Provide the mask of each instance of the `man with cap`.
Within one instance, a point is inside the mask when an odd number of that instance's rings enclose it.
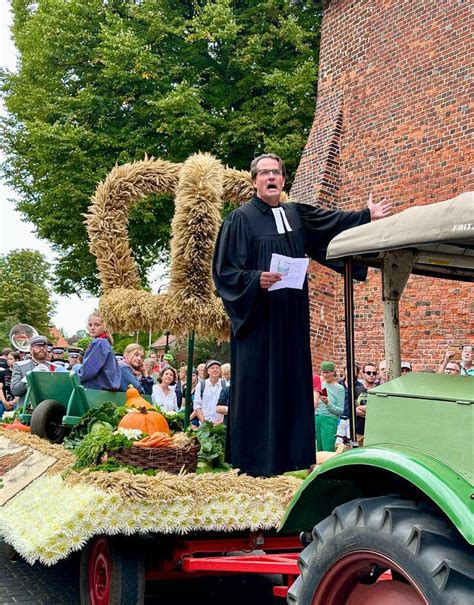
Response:
[[[208,420],[215,424],[219,424],[223,422],[223,415],[218,413],[216,409],[218,401],[223,385],[220,379],[221,373],[221,362],[211,359],[206,362],[205,367],[206,374],[208,377],[204,380],[200,380],[195,389],[194,402],[193,406],[197,417],[201,423]]]
[[[56,369],[54,365],[47,361],[46,357],[47,351],[47,337],[40,335],[31,337],[29,341],[31,358],[14,363],[12,370],[11,387],[12,394],[19,397],[17,407],[22,407],[27,390],[26,377],[27,373],[33,370],[39,366],[44,366],[44,370],[54,371]]]
[[[68,362],[67,366],[70,371],[76,364],[82,363],[81,362],[81,358],[82,350],[78,348],[69,348],[68,351]]]
[[[52,363],[57,367],[66,368],[68,367],[68,364],[64,357],[65,350],[64,347],[58,346],[53,346],[51,362]]]
[[[160,365],[160,371],[169,366],[173,366],[175,360],[174,359],[173,355],[169,353],[165,353],[163,356],[163,360]]]
[[[324,361],[321,366],[322,381],[321,385],[322,389],[316,409],[315,416],[317,451],[334,451],[337,428],[339,417],[344,413],[345,393],[344,387],[337,382],[336,371],[335,364],[331,361]]]
[[[412,370],[412,366],[410,362],[406,361],[402,361],[401,364],[401,375],[404,375],[411,372]]]

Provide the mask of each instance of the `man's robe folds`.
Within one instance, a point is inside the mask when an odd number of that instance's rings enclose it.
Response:
[[[295,258],[307,256],[324,263],[328,241],[344,230],[370,221],[369,209],[358,212],[328,211],[305,204],[288,203],[281,205],[292,231],[278,232],[271,206],[254,196],[250,201],[232,212],[222,225],[216,245],[213,263],[213,276],[218,294],[222,299],[231,323],[232,388],[230,397],[227,436],[227,458],[235,468],[254,476],[270,476],[292,470],[309,468],[315,461],[315,439],[310,338],[309,305],[307,279],[302,290],[286,288],[270,292],[259,287],[261,271],[269,271],[272,252]]]

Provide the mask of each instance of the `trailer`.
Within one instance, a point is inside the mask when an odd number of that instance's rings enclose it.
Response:
[[[295,605],[466,604],[474,602],[473,445],[473,377],[426,374],[400,375],[400,349],[398,303],[410,273],[474,282],[474,194],[468,193],[446,202],[410,209],[378,222],[353,229],[335,238],[329,248],[328,259],[345,259],[346,334],[349,381],[352,398],[352,425],[355,417],[352,262],[381,268],[385,316],[385,339],[390,381],[369,391],[365,444],[357,448],[352,427],[353,448],[316,467],[304,482],[288,483],[286,493],[295,492],[286,509],[270,481],[293,481],[289,478],[252,479],[234,474],[228,490],[223,484],[208,498],[205,487],[222,479],[189,478],[193,494],[152,502],[146,499],[148,482],[143,480],[143,495],[126,504],[120,494],[129,494],[129,485],[118,492],[90,479],[78,477],[72,484],[58,475],[33,481],[32,489],[19,492],[5,505],[30,511],[28,531],[6,513],[0,523],[0,535],[29,560],[55,563],[62,549],[66,556],[71,547],[81,551],[81,603],[93,605],[142,604],[145,581],[179,580],[199,574],[279,573],[286,581],[273,592]],[[46,539],[28,552],[28,535],[40,530],[54,537],[56,551]],[[80,502],[82,533],[76,531],[78,514],[72,503]],[[249,497],[245,481],[255,481],[255,489]],[[33,513],[46,507],[39,521]],[[179,476],[171,479],[169,485],[179,485]]]

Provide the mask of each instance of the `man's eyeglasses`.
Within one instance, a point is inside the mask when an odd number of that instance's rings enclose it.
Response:
[[[366,371],[365,374],[370,375],[376,376],[377,375],[377,371]]]
[[[282,176],[282,174],[283,174],[281,169],[260,169],[262,170],[257,170],[257,174],[261,174],[263,176],[268,176],[271,174],[273,174],[275,176]]]

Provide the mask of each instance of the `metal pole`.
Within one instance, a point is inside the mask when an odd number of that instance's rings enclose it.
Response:
[[[350,425],[351,441],[353,446],[357,446],[355,422],[356,414],[356,406],[355,387],[356,387],[355,364],[354,310],[353,290],[352,257],[344,258],[344,295],[345,317],[346,356],[347,374],[347,379],[350,408]]]
[[[188,427],[190,422],[191,409],[191,405],[192,399],[191,400],[192,377],[193,364],[194,346],[194,342],[195,334],[193,330],[189,336],[188,343],[187,372],[186,381],[186,389],[185,410],[184,427],[185,431]]]

